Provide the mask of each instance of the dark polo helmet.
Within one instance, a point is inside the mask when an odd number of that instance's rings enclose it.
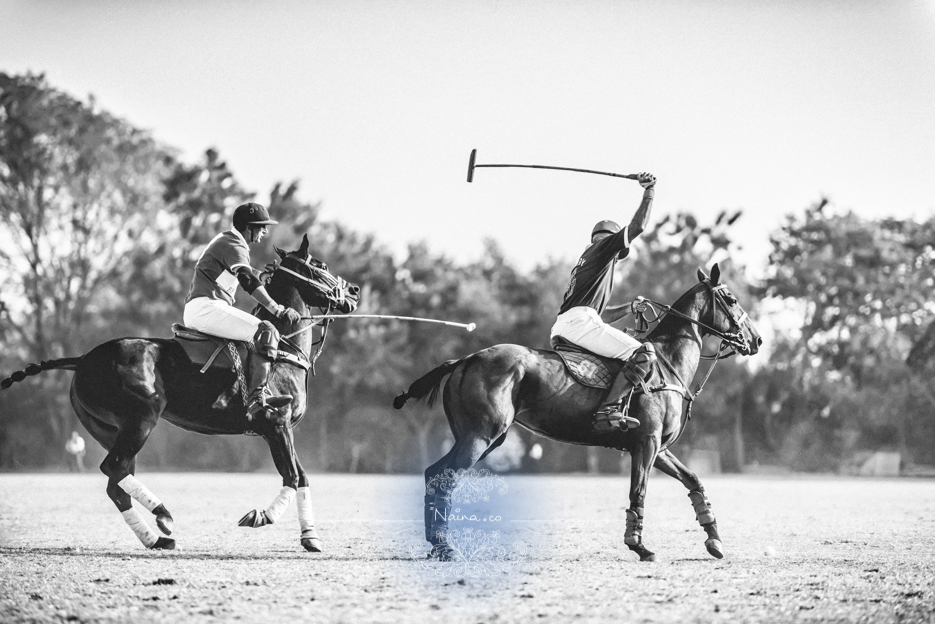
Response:
[[[603,232],[614,234],[620,231],[620,226],[616,222],[609,220],[604,220],[597,223],[592,230],[592,239],[595,234]]]
[[[270,219],[269,213],[265,207],[255,202],[247,202],[237,207],[234,212],[233,219],[233,225],[235,229],[243,230],[249,225],[271,225],[279,223]]]

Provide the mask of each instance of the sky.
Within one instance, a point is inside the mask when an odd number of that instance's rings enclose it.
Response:
[[[765,269],[769,232],[822,197],[867,218],[927,218],[935,213],[935,0],[827,1],[817,0],[497,1],[169,2],[0,0],[0,72],[44,72],[50,84],[82,99],[92,93],[103,108],[145,129],[193,163],[208,147],[218,148],[240,182],[264,201],[275,182],[299,179],[302,199],[323,202],[323,216],[369,233],[401,255],[409,243],[420,240],[462,262],[481,257],[485,237],[496,239],[509,259],[525,270],[550,258],[576,260],[598,219],[628,223],[640,201],[641,188],[633,181],[577,173],[516,169],[477,169],[472,185],[465,181],[470,150],[478,149],[477,162],[556,165],[626,173],[649,171],[658,178],[653,220],[684,210],[711,222],[721,209],[745,210],[735,227],[740,259],[755,276]]]

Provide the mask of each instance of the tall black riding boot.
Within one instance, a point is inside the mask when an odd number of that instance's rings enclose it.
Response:
[[[608,393],[608,401],[596,412],[594,424],[595,429],[602,431],[611,431],[618,428],[625,431],[640,426],[639,420],[623,413],[623,401],[636,385],[648,380],[652,373],[652,367],[656,360],[654,346],[650,343],[643,343],[624,364]]]

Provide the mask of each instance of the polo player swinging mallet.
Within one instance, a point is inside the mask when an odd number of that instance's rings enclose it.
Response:
[[[624,360],[624,365],[609,391],[607,401],[595,414],[595,429],[610,431],[618,427],[624,430],[640,426],[638,420],[623,413],[623,400],[634,386],[647,378],[656,357],[652,344],[640,342],[626,333],[613,327],[603,320],[601,315],[605,313],[611,322],[624,316],[629,305],[607,307],[611,297],[616,262],[629,254],[631,242],[643,232],[648,224],[654,195],[655,176],[647,173],[640,173],[635,177],[644,189],[642,200],[629,225],[621,229],[617,223],[607,220],[597,223],[592,230],[591,241],[574,268],[556,321],[551,330],[552,339],[559,337],[599,355]]]
[[[250,266],[249,245],[261,242],[268,230],[268,226],[279,223],[270,219],[267,209],[258,203],[248,202],[237,207],[233,216],[233,229],[218,234],[208,245],[197,262],[191,286],[184,306],[183,323],[190,328],[224,338],[255,343],[255,350],[251,350],[250,371],[247,417],[252,420],[258,415],[271,418],[273,410],[289,404],[293,398],[288,395],[272,395],[267,386],[268,377],[278,349],[280,336],[273,324],[234,307],[235,295],[238,284],[260,304],[277,318],[285,318],[295,324],[302,318],[297,311],[273,301],[261,281],[262,274]]]

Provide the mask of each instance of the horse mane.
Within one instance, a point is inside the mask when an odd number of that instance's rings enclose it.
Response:
[[[642,339],[646,342],[665,337],[674,330],[675,323],[685,322],[676,315],[664,314],[656,326]],[[669,308],[685,313],[685,301],[692,300],[697,296],[698,289],[706,283],[704,282],[698,282],[681,295]]]

